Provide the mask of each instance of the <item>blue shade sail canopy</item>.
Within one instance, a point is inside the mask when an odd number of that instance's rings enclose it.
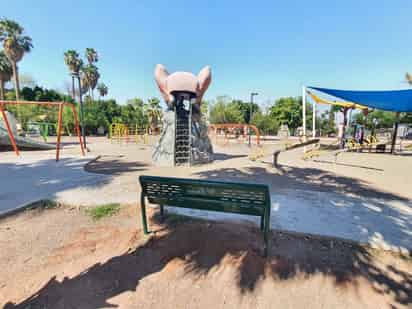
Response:
[[[362,105],[375,109],[398,112],[412,112],[412,90],[402,90],[380,91],[360,91],[344,90],[332,89],[313,87],[307,87],[313,89],[344,100]]]

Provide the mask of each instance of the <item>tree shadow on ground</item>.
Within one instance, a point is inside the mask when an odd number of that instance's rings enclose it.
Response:
[[[383,172],[384,170],[382,169],[368,166],[353,164],[343,163],[332,161],[318,159],[314,159],[313,162],[320,163],[336,165],[341,166],[353,167],[358,168],[370,170]]]
[[[384,191],[375,189],[368,183],[359,179],[338,175],[321,169],[305,167],[303,168],[285,165],[276,168],[270,169],[262,167],[231,168],[224,168],[199,172],[194,174],[202,179],[206,179],[226,181],[239,181],[249,183],[260,183],[267,184],[272,190],[283,189],[294,189],[309,190],[323,192],[335,192],[345,194],[351,194],[373,198],[380,198],[388,200],[394,200],[409,201],[409,199],[394,193]]]
[[[395,304],[412,304],[411,275],[393,266],[382,268],[375,265],[373,255],[367,248],[347,242],[323,238],[318,239],[277,232],[271,234],[271,248],[268,258],[261,257],[260,252],[262,241],[258,228],[245,225],[216,223],[187,219],[171,215],[165,221],[163,226],[156,225],[157,232],[144,243],[124,254],[111,258],[107,262],[95,264],[72,278],[65,278],[59,282],[54,276],[39,290],[27,299],[18,304],[8,303],[4,308],[88,308],[117,307],[108,300],[127,291],[134,292],[145,277],[163,271],[170,262],[177,261],[183,264],[184,270],[181,276],[192,276],[193,280],[197,280],[221,267],[234,267],[236,271],[235,282],[242,294],[252,293],[257,287],[257,283],[262,280],[285,281],[295,278],[307,279],[317,274],[332,278],[337,286],[344,288],[350,286],[356,288],[359,278],[366,278],[370,283],[370,288],[381,294],[391,295]],[[152,292],[161,298],[162,290],[169,285],[152,286]],[[155,215],[150,222],[159,222],[159,218]]]
[[[116,176],[129,173],[145,171],[149,164],[143,162],[135,161],[126,161],[121,159],[125,156],[119,155],[120,156],[106,155],[102,155],[86,164],[84,169],[88,172],[99,174],[112,175]]]

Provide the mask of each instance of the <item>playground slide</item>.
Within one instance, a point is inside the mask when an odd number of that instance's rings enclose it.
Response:
[[[56,146],[48,144],[29,138],[16,135],[17,130],[15,126],[15,121],[9,112],[7,116],[10,122],[16,143],[18,148],[31,149],[45,150],[54,149]],[[2,118],[0,116],[0,146],[11,146],[9,135]]]

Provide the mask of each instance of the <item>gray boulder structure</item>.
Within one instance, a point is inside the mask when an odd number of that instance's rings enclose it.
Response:
[[[208,128],[201,115],[201,101],[203,96],[211,82],[211,71],[209,66],[202,69],[197,76],[188,72],[177,72],[170,74],[163,65],[158,64],[155,69],[155,79],[161,93],[167,105],[167,109],[163,116],[163,123],[162,130],[158,144],[156,145],[152,155],[153,162],[159,166],[186,166],[207,163],[213,160],[213,150],[211,142],[208,136]]]

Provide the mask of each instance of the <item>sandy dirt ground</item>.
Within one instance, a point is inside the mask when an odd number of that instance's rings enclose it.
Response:
[[[118,214],[98,221],[92,221],[82,208],[63,206],[53,209],[39,209],[31,210],[0,220],[0,307],[9,308],[409,308],[412,304],[412,264],[411,259],[338,240],[285,233],[273,232],[271,236],[271,250],[268,259],[261,257],[262,236],[256,227],[248,224],[223,223],[194,220],[169,214],[162,225],[153,209],[149,210],[152,234],[148,237],[143,235],[136,205],[125,205]]]

